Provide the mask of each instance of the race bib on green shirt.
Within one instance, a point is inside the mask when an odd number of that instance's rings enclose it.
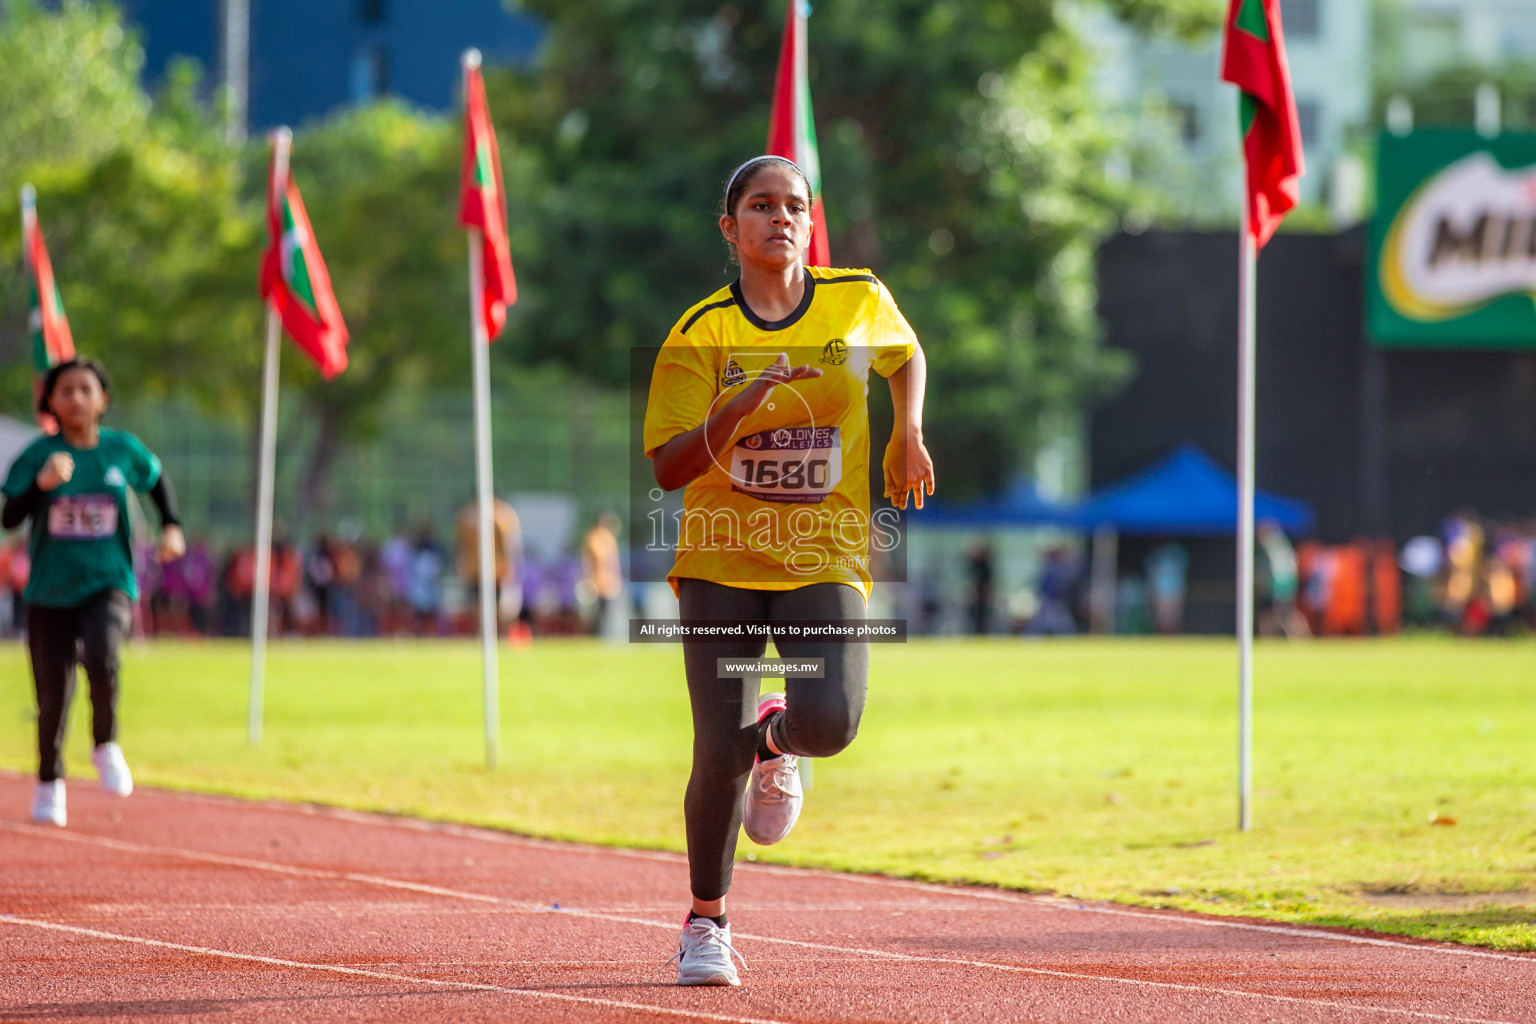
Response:
[[[48,532],[53,538],[73,540],[88,540],[110,538],[116,534],[118,521],[118,504],[115,496],[107,494],[56,495],[48,507]]]

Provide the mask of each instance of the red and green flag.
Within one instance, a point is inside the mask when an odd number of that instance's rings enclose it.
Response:
[[[22,189],[23,243],[23,257],[30,287],[29,324],[34,362],[39,372],[45,372],[56,364],[74,358],[75,350],[60,291],[54,277],[49,256],[35,212],[35,193],[30,185]]]
[[[506,311],[517,299],[516,283],[511,262],[507,228],[507,208],[496,134],[489,114],[482,75],[477,62],[465,67],[465,120],[460,203],[458,222],[467,229],[480,232],[482,237],[483,308],[480,312],[487,341],[494,340],[501,332],[506,322]]]
[[[269,174],[268,220],[270,243],[263,260],[260,284],[261,296],[278,312],[285,332],[315,362],[325,380],[333,379],[347,367],[348,331],[341,315],[325,263],[317,244],[297,185],[287,173],[280,175],[275,151]]]
[[[1305,168],[1296,106],[1284,44],[1279,0],[1229,0],[1221,78],[1240,89],[1240,121],[1247,171],[1247,204],[1249,228],[1259,248],[1269,240],[1286,214],[1299,203],[1299,180]]]
[[[788,0],[785,25],[776,79],[766,153],[791,159],[806,173],[813,193],[813,235],[805,257],[805,265],[830,266],[830,255],[826,227],[819,158],[807,72],[807,35],[806,24],[810,9],[809,0]]]

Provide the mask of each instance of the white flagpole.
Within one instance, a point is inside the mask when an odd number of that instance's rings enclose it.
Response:
[[[36,271],[32,264],[31,233],[35,220],[36,190],[30,183],[24,183],[20,189],[20,201],[22,225],[22,254],[24,273],[36,289]],[[46,298],[37,287],[38,308],[31,312],[40,319],[42,315],[42,305]],[[30,348],[30,335],[33,330],[43,331],[43,323],[32,321],[29,316],[28,331]],[[41,425],[42,415],[36,411],[34,402],[34,418]],[[34,386],[40,388],[42,378],[34,376]],[[34,396],[39,395],[41,391],[34,391]]]
[[[1252,828],[1252,667],[1254,611],[1254,550],[1256,346],[1256,274],[1257,248],[1248,211],[1244,213],[1240,230],[1240,267],[1239,284],[1240,330],[1238,411],[1239,415],[1238,459],[1239,467],[1239,497],[1237,543],[1237,628],[1239,648],[1239,829],[1245,832]],[[1244,209],[1249,210],[1245,196]]]
[[[489,364],[489,340],[484,319],[483,235],[472,228],[468,233],[471,321],[478,528],[479,601],[483,672],[483,694],[487,767],[497,768],[499,744],[499,708],[497,646],[498,633],[495,592],[493,540],[493,504]],[[462,63],[467,85],[469,71],[480,66],[479,50],[470,49],[463,54]]]
[[[22,184],[20,191],[20,201],[23,232],[22,240],[23,244],[23,262],[29,274],[34,273],[31,269],[31,252],[27,243],[30,236],[30,230],[35,219],[36,192],[31,183]],[[43,298],[39,296],[40,304]]]
[[[275,308],[268,302],[260,436],[258,499],[255,550],[255,575],[252,599],[252,654],[249,697],[248,740],[252,746],[260,745],[262,734],[265,666],[268,630],[275,475],[275,452],[281,344],[281,322]],[[274,153],[274,172],[271,186],[278,194],[268,201],[280,201],[288,173],[291,132],[286,128],[278,128],[271,136]]]

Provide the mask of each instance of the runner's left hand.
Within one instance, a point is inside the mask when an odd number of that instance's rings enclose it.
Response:
[[[932,458],[926,449],[920,428],[894,429],[883,460],[885,483],[885,495],[895,506],[905,511],[909,492],[915,495],[915,508],[923,509],[924,493],[932,494],[936,485]]]
[[[157,548],[157,558],[162,563],[167,563],[180,558],[185,554],[186,546],[184,534],[180,526],[172,524],[164,527],[161,532]]]

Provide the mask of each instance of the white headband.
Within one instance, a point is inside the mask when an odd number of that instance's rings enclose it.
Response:
[[[766,159],[780,160],[790,165],[808,182],[808,178],[803,170],[792,159],[772,154],[765,154],[751,158],[740,165],[729,178],[725,191],[727,201],[733,187],[741,173],[750,165]]]

